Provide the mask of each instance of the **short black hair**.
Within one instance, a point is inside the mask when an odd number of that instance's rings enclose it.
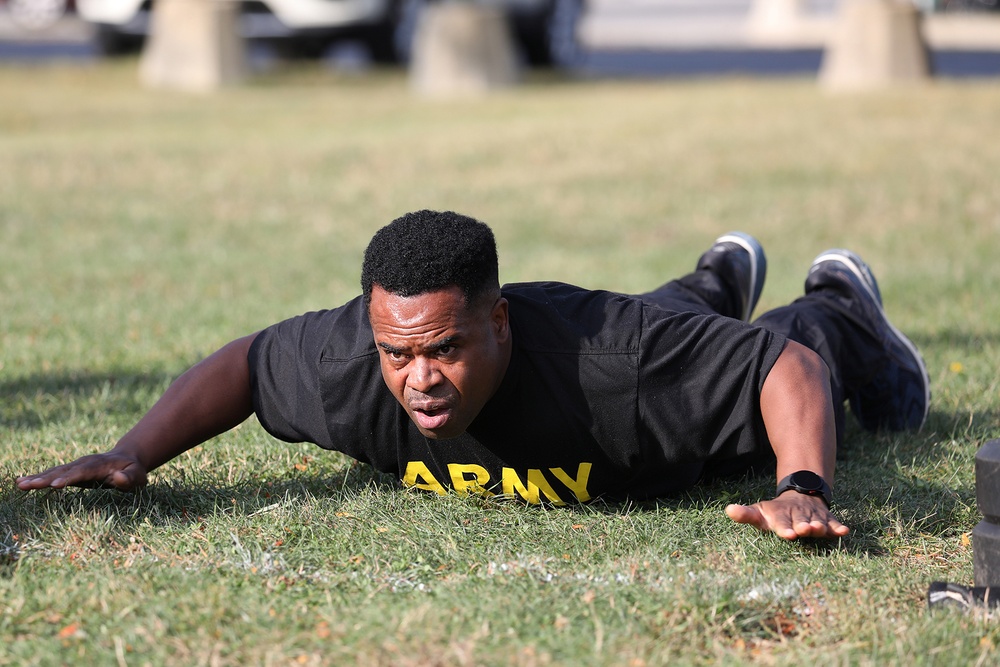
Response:
[[[498,259],[495,238],[491,229],[484,223],[470,217],[449,211],[420,210],[403,215],[377,231],[365,251],[361,276],[361,282],[365,303],[370,306],[372,290],[375,284],[390,293],[402,296],[413,296],[457,286],[462,290],[467,305],[488,292],[499,290]]]

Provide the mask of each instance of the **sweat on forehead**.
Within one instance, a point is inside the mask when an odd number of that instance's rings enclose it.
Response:
[[[497,250],[494,235],[487,225],[470,217],[449,211],[444,212],[421,210],[404,215],[377,231],[365,251],[360,282],[366,302],[370,304],[373,285],[378,285],[388,292],[402,296],[413,296],[456,286],[463,291],[467,304],[488,290],[499,289]]]

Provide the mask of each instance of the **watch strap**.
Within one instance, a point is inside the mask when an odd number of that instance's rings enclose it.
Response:
[[[779,495],[788,490],[792,490],[805,495],[819,496],[829,508],[832,502],[832,490],[829,484],[820,476],[812,471],[802,470],[793,473],[785,477],[778,482],[775,495]]]

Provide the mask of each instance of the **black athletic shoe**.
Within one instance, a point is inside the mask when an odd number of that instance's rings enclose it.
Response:
[[[702,255],[697,264],[697,269],[710,269],[725,272],[724,276],[730,284],[738,289],[741,320],[748,321],[760,297],[765,280],[767,263],[765,254],[761,245],[754,237],[742,232],[734,231],[717,238],[712,247]],[[725,260],[721,267],[718,265],[719,253],[725,253]]]
[[[806,293],[825,287],[832,287],[851,296],[851,309],[885,347],[888,359],[884,369],[869,383],[848,397],[852,410],[864,428],[871,431],[886,430],[895,431],[920,428],[926,419],[930,401],[930,382],[925,364],[915,345],[889,322],[884,311],[879,288],[870,268],[853,252],[841,249],[832,249],[820,254],[811,265],[805,284]]]

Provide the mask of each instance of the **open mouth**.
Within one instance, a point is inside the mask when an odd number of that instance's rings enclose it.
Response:
[[[435,409],[413,409],[413,415],[416,422],[422,429],[431,431],[439,429],[445,425],[450,418],[451,414],[451,410],[447,408],[439,408]]]

